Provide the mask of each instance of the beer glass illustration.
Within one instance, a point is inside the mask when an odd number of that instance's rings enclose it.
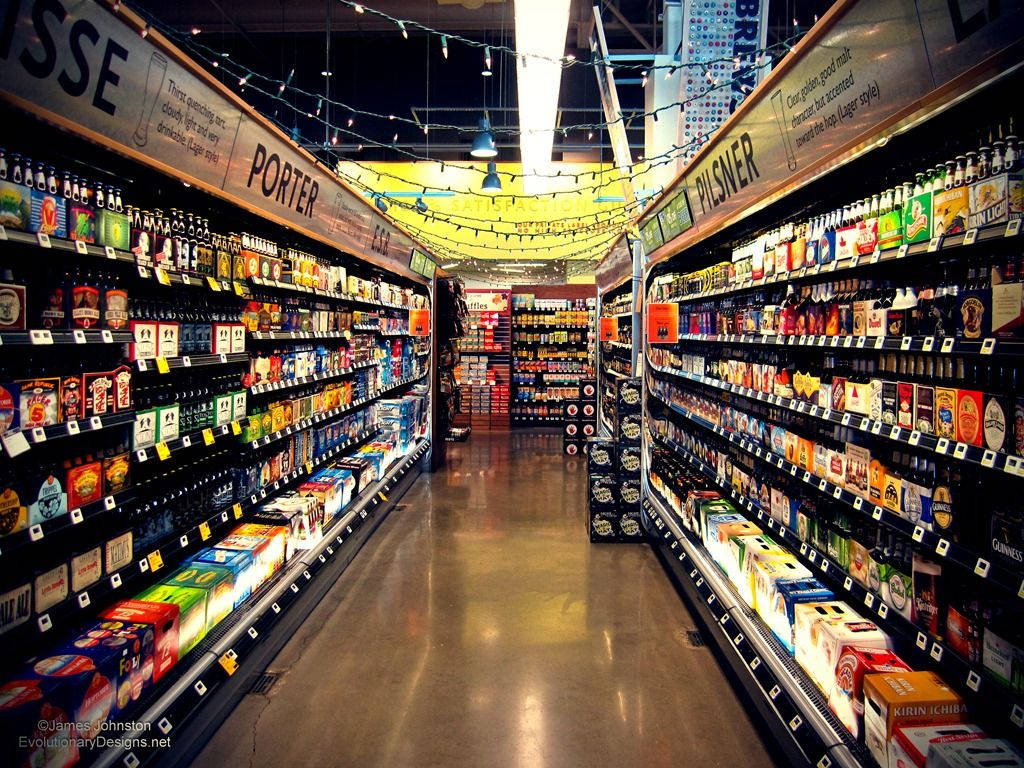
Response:
[[[794,151],[791,142],[788,127],[785,120],[785,114],[783,108],[783,98],[781,90],[776,90],[771,97],[771,102],[783,141],[786,153],[789,171],[795,171],[797,167]]]
[[[144,147],[148,142],[148,129],[157,99],[162,89],[167,69],[167,59],[158,52],[153,52],[150,60],[147,78],[146,88],[143,99],[139,122],[133,137],[134,143],[140,147]]]

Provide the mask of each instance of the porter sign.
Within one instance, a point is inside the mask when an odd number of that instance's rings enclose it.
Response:
[[[123,8],[117,15],[93,0],[9,0],[0,21],[0,94],[8,101],[183,181],[187,181],[312,237],[417,280],[423,280],[408,269],[407,259],[414,242],[338,181],[333,172],[293,145],[252,109],[153,32],[144,38],[130,24],[137,19]]]

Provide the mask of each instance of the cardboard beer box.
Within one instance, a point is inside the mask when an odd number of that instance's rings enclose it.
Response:
[[[127,215],[104,208],[96,210],[95,217],[95,223],[96,241],[103,246],[110,246],[118,250],[127,251],[130,246],[130,223]]]
[[[966,187],[962,186],[934,192],[932,196],[932,221],[933,237],[944,236],[965,231],[968,222],[969,194]]]
[[[965,723],[934,726],[907,726],[894,729],[893,737],[889,745],[890,765],[900,768],[926,768],[929,755],[932,751],[932,745],[971,741],[985,738],[985,732],[976,725]]]
[[[722,523],[715,526],[715,538],[711,539],[709,550],[713,558],[722,570],[734,581],[738,576],[739,570],[737,561],[729,543],[734,536],[755,536],[762,533],[762,529],[746,519],[729,523]]]
[[[248,551],[252,553],[254,564],[254,579],[252,587],[254,591],[260,587],[284,566],[286,553],[288,529],[282,526],[254,524],[242,524],[233,530],[229,536],[217,544],[217,548]]]
[[[929,671],[910,671],[866,674],[863,680],[864,704],[864,739],[870,753],[881,768],[895,768],[895,763],[890,761],[889,745],[898,727],[939,725],[964,722],[967,707],[961,698],[936,673]]]
[[[878,246],[880,250],[886,250],[899,247],[903,241],[903,219],[901,210],[893,210],[880,216],[878,220],[877,232],[878,236]]]
[[[207,593],[206,604],[206,632],[210,631],[234,609],[235,575],[232,570],[214,565],[194,561],[179,569],[163,581],[167,586],[195,588]]]
[[[205,637],[207,630],[207,603],[209,595],[205,590],[185,587],[179,587],[164,583],[159,583],[138,594],[135,599],[139,601],[177,606],[179,610],[178,649],[178,658],[182,658]]]
[[[1007,740],[992,738],[982,739],[947,739],[929,743],[927,761],[927,768],[1024,768],[1024,754]]]
[[[888,648],[888,640],[873,623],[865,620],[848,605],[841,601],[798,604],[794,610],[794,643],[796,660],[820,688],[827,694],[834,682],[835,668],[842,642],[882,649]]]
[[[829,706],[847,730],[855,737],[860,739],[863,729],[864,706],[863,701],[863,679],[866,674],[888,672],[910,671],[910,667],[891,651],[857,646],[843,647],[835,668],[835,683],[828,695]]]
[[[903,214],[904,218],[904,239],[905,243],[926,242],[932,238],[932,192],[925,192],[914,196],[905,202]]]
[[[29,231],[32,204],[31,202],[32,190],[27,186],[7,181],[0,181],[0,225],[13,230]]]
[[[969,205],[968,228],[978,228],[993,224],[997,224],[1024,217],[1024,175],[1017,173],[1003,173],[972,183],[969,188]]]
[[[807,579],[812,577],[811,572],[791,555],[787,558],[782,557],[769,560],[758,560],[753,562],[750,572],[752,583],[752,607],[767,620],[771,608],[775,603],[778,591],[778,584],[784,581],[789,581],[797,579]]]
[[[152,673],[152,682],[158,682],[179,660],[179,622],[180,608],[175,604],[146,602],[138,600],[124,600],[116,603],[102,612],[100,617],[109,621],[140,625],[141,630],[152,634],[153,641]]]
[[[774,590],[769,599],[758,601],[759,613],[776,636],[790,654],[794,655],[794,636],[795,608],[798,604],[817,602],[826,602],[832,600],[834,593],[812,577],[807,578],[779,579],[774,582]]]
[[[226,569],[232,573],[233,597],[233,607],[237,607],[249,597],[252,591],[253,581],[253,553],[249,551],[208,548],[197,553],[192,562],[198,566],[208,566]]]
[[[67,220],[67,212],[65,202],[61,197],[36,189],[31,189],[29,232],[44,233],[52,237],[64,238],[68,237]]]

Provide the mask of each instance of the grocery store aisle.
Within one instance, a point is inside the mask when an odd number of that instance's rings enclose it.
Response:
[[[476,433],[467,444],[451,446],[446,470],[420,478],[269,668],[281,677],[267,693],[247,695],[193,764],[198,768],[233,766],[574,766],[772,766],[760,739],[708,648],[696,647],[687,633],[695,625],[647,545],[589,545],[584,522],[585,461],[562,458],[559,435]]]

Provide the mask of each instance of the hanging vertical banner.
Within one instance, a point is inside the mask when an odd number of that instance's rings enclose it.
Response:
[[[618,337],[618,318],[614,317],[600,317],[600,341],[617,341]]]
[[[425,308],[409,309],[409,332],[411,336],[430,336],[430,310]]]
[[[677,303],[649,303],[647,307],[647,339],[649,343],[678,343],[679,327],[679,308]]]
[[[615,84],[613,71],[607,64],[609,57],[599,6],[594,4],[593,11],[595,22],[590,38],[591,60],[603,62],[594,68],[607,128],[616,164],[623,176],[622,182],[623,192],[627,204],[632,205],[635,201],[635,194],[630,178],[633,161]]]
[[[679,145],[693,147],[687,154],[692,157],[699,145],[695,142],[717,129],[736,109],[747,93],[751,92],[769,68],[757,66],[757,52],[765,47],[767,28],[766,20],[768,0],[725,0],[711,4],[696,0],[683,0],[682,64],[705,63],[705,68],[690,67],[682,81],[681,100],[685,102],[680,128]]]

